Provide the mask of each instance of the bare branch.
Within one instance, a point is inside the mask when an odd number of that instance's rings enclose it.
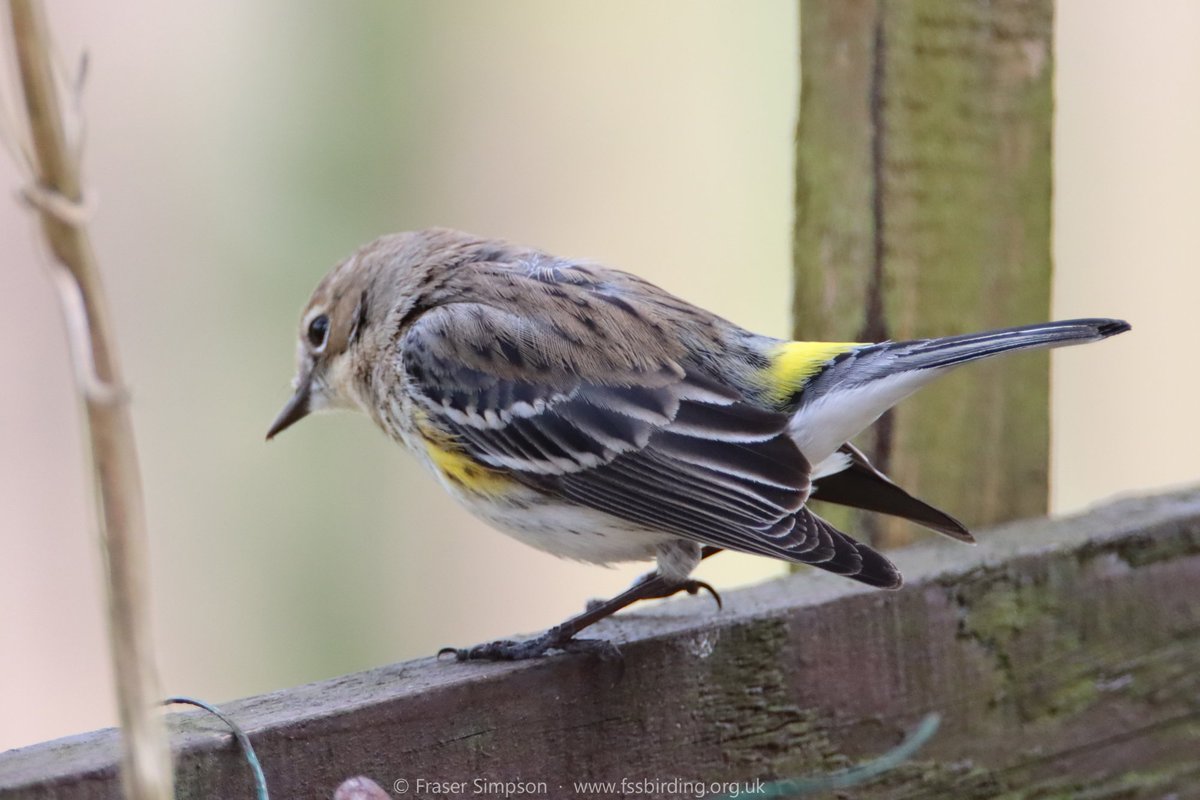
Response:
[[[109,631],[121,725],[124,732],[123,780],[125,796],[134,800],[164,800],[173,796],[171,762],[163,726],[157,711],[160,694],[151,641],[146,537],[141,484],[127,397],[119,370],[107,306],[87,229],[79,161],[79,137],[69,134],[69,121],[64,116],[44,12],[39,0],[10,0],[9,5],[18,69],[29,124],[34,176],[25,196],[38,215],[55,263],[54,273],[68,330],[76,377],[85,407],[98,496],[106,571]]]

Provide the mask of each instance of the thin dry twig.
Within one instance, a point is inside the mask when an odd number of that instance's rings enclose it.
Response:
[[[92,458],[97,480],[103,551],[105,557],[109,631],[121,726],[124,733],[123,785],[126,797],[132,800],[166,800],[174,795],[171,762],[164,727],[157,711],[160,694],[151,641],[146,536],[141,483],[127,398],[117,360],[108,310],[86,224],[77,145],[67,134],[43,8],[39,0],[8,0],[19,76],[30,128],[35,183],[24,195],[37,213],[52,255],[77,378],[86,411]]]

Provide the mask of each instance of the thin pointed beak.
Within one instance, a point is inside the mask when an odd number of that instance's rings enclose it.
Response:
[[[304,376],[294,394],[273,422],[266,435],[266,440],[270,440],[276,435],[300,420],[310,413],[310,400],[311,382],[308,376]]]

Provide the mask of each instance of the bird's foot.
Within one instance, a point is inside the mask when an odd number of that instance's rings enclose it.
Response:
[[[527,640],[501,640],[477,645],[467,648],[444,648],[438,652],[438,657],[452,653],[458,662],[479,660],[494,661],[516,661],[543,657],[553,650],[574,654],[592,655],[603,661],[619,661],[621,657],[620,651],[610,642],[598,639],[578,639],[562,633],[555,628],[541,635]]]
[[[685,592],[690,595],[696,595],[702,590],[708,592],[714,599],[719,609],[723,608],[723,602],[717,590],[707,582],[694,579],[686,579],[677,583],[665,585],[659,590],[646,593],[642,599],[659,599],[668,598],[680,592]],[[653,572],[639,581],[644,584],[649,584],[658,577]]]
[[[721,596],[713,586],[706,582],[693,579],[688,579],[647,596],[643,599],[663,599],[668,598],[680,592],[685,592],[690,595],[696,595],[702,590],[708,592],[713,598],[719,610],[723,608],[723,602]],[[595,598],[587,601],[585,608],[590,612],[603,608],[609,601]],[[651,579],[656,577],[653,572],[639,579],[639,583],[649,583]]]
[[[721,597],[717,590],[707,582],[691,579],[689,579],[682,584],[677,591],[684,591],[691,595],[696,595],[702,590],[708,592],[715,602],[719,610],[723,609],[723,602]]]
[[[452,653],[457,661],[485,660],[490,661],[514,661],[541,657],[553,650],[592,655],[604,661],[622,661],[620,651],[610,642],[597,639],[578,639],[574,636],[582,630],[639,600],[668,598],[682,591],[694,595],[703,590],[712,595],[720,609],[723,603],[719,594],[709,583],[693,579],[672,581],[655,572],[643,576],[621,595],[600,603],[589,602],[586,611],[536,637],[526,640],[501,640],[465,648],[444,648],[438,652],[438,657]]]

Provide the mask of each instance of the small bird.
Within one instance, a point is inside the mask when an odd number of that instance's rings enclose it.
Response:
[[[599,564],[656,559],[656,568],[618,595],[533,638],[446,649],[460,659],[512,660],[538,657],[552,650],[614,655],[609,642],[575,637],[581,630],[635,601],[703,590],[716,591],[689,576],[701,560],[725,548],[818,567],[876,587],[898,588],[902,577],[889,559],[819,518],[805,504],[811,498],[902,517],[962,541],[974,541],[962,522],[915,498],[880,472],[849,441],[896,403],[955,366],[1010,351],[1087,343],[1130,330],[1126,321],[1081,319],[924,340],[872,343],[787,341],[756,334],[625,272],[444,228],[385,235],[359,249],[319,282],[301,317],[293,397],[270,426],[268,440],[310,413],[330,409],[359,409],[418,458],[463,506],[504,533],[551,554]]]

